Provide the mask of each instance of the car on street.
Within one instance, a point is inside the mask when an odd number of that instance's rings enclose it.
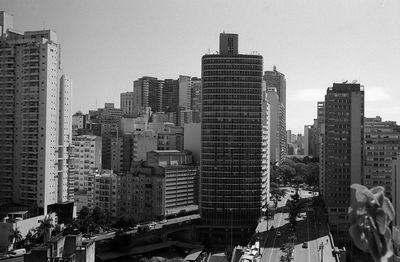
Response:
[[[304,242],[302,245],[303,248],[308,248],[308,242]]]

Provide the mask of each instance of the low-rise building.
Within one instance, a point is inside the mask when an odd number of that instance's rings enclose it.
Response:
[[[164,201],[165,211],[164,216],[176,214],[182,211],[192,211],[198,209],[198,167],[193,165],[192,155],[190,151],[166,150],[155,150],[157,151],[152,151],[147,154],[148,165],[160,167],[165,179],[165,188],[163,191],[165,202]]]
[[[40,225],[40,221],[46,217],[44,215],[34,216],[30,216],[30,212],[23,210],[19,211],[15,211],[9,212],[5,214],[2,213],[2,220],[0,223],[0,252],[7,251],[11,250],[13,246],[13,242],[10,241],[9,237],[14,230],[18,229],[24,239],[31,229],[38,227]],[[52,219],[53,223],[57,223],[57,218],[55,212],[47,215]]]
[[[113,217],[117,217],[117,183],[118,179],[116,174],[114,174],[112,170],[102,170],[102,171],[94,175],[94,187],[93,198],[94,208],[99,207],[103,214],[107,214]]]
[[[64,235],[60,234],[53,237],[45,244],[41,246],[35,248],[29,253],[24,255],[24,262],[41,262],[45,261],[52,262],[95,262],[95,241],[89,239],[83,240],[81,234],[77,235]]]
[[[123,217],[132,218],[138,221],[154,219],[153,218],[164,214],[163,193],[165,180],[159,167],[146,167],[143,161],[141,164],[136,167],[130,172],[118,175],[118,194],[117,198],[118,208],[118,216]]]

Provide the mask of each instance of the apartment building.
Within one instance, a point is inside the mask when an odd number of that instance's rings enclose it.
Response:
[[[73,146],[73,160],[72,158],[74,169],[73,167],[74,185],[75,191],[80,191],[88,189],[88,184],[90,175],[92,175],[94,169],[101,169],[102,163],[101,165],[102,160],[101,156],[102,150],[102,138],[97,136],[85,135],[80,136],[74,136],[72,144]]]
[[[66,163],[68,156],[67,149],[71,140],[71,123],[70,114],[72,81],[66,76],[60,79],[60,46],[55,32],[50,30],[20,32],[13,29],[13,16],[1,10],[0,15],[0,62],[1,66],[0,83],[0,145],[2,149],[0,153],[0,168],[1,172],[0,183],[0,205],[7,204],[18,204],[30,207],[37,206],[42,214],[46,214],[49,205],[66,201],[68,200],[68,167]]]
[[[325,125],[323,153],[325,162],[322,163],[323,176],[324,182],[324,197],[328,211],[330,227],[333,235],[338,242],[345,242],[349,241],[348,234],[348,208],[351,203],[351,193],[350,186],[355,183],[362,184],[364,165],[364,93],[363,86],[356,83],[352,84],[346,83],[334,83],[333,86],[328,88],[325,98]]]

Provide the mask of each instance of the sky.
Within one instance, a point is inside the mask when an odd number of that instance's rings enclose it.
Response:
[[[201,56],[209,52],[213,53],[219,49],[219,35],[222,31],[239,34],[239,52],[245,55],[255,51],[264,56],[264,70],[271,70],[274,65],[287,77],[287,129],[291,129],[293,133],[303,133],[304,125],[311,124],[316,116],[317,101],[323,101],[326,90],[332,83],[357,80],[365,87],[365,115],[371,117],[379,115],[385,120],[400,121],[400,87],[399,83],[400,69],[400,0],[257,0],[247,1],[225,0],[125,0],[104,1],[94,0],[64,0],[0,0],[0,9],[14,14],[14,28],[20,31],[50,29],[56,31],[61,47],[61,65],[64,73],[73,78],[73,112],[80,110],[84,113],[103,106],[105,102],[114,102],[118,107],[120,93],[133,90],[133,81],[143,76],[152,76],[162,79],[171,78],[176,79],[180,75],[201,76]]]

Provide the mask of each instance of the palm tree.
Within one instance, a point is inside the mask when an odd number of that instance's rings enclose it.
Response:
[[[16,244],[20,242],[23,238],[21,233],[18,227],[16,227],[9,236],[8,239],[9,241],[13,243],[13,249],[16,249]]]
[[[44,236],[44,243],[48,243],[46,242],[50,239],[51,233],[51,229],[54,227],[53,220],[50,216],[45,216],[44,219],[39,221],[40,223],[38,230],[40,233],[40,234]]]

